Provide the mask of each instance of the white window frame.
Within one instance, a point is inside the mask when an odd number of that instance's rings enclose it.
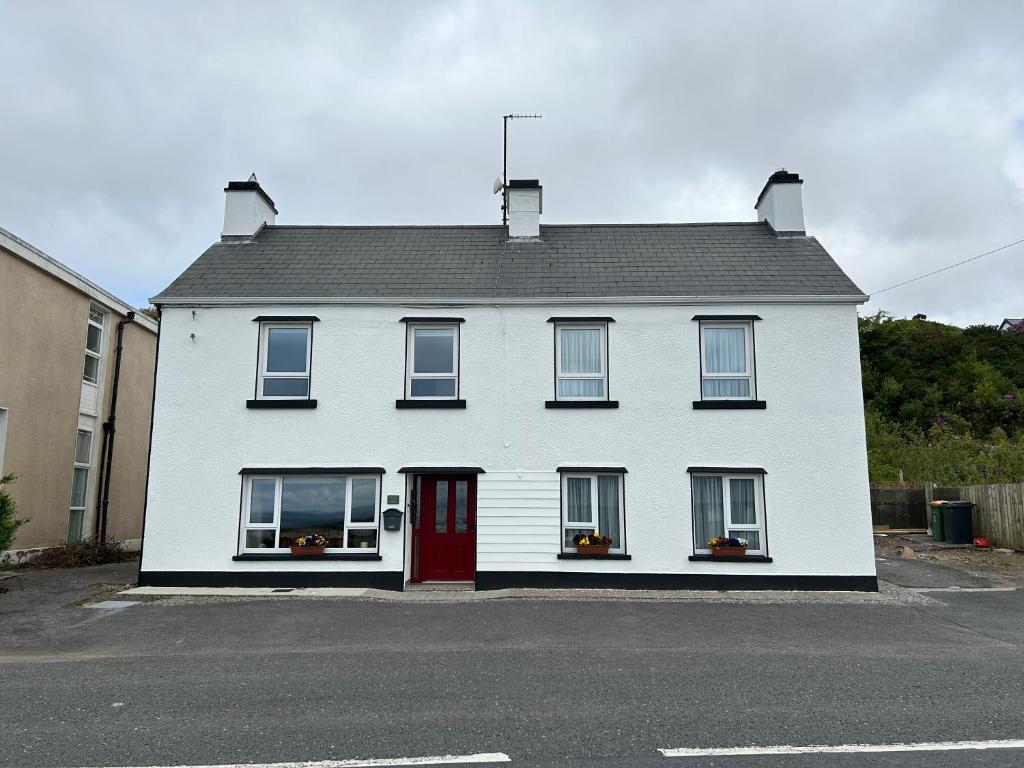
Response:
[[[412,400],[459,400],[461,387],[460,374],[460,323],[407,323],[407,350],[406,369],[405,398]],[[415,343],[415,330],[451,330],[453,334],[453,357],[451,373],[414,373]],[[450,396],[412,396],[412,383],[414,379],[455,380],[455,393]]]
[[[598,521],[598,477],[603,476],[615,476],[618,480],[618,508],[620,540],[620,547],[610,547],[609,553],[625,554],[625,547],[624,474],[620,472],[610,471],[606,472],[561,472],[561,509],[562,527],[560,532],[561,552],[566,553],[575,552],[575,548],[565,543],[565,529],[586,529],[588,525],[581,522],[568,520],[568,479],[573,478],[586,478],[590,480],[591,509],[591,518],[589,522],[589,528],[592,533],[595,529],[600,532]]]
[[[758,531],[760,548],[748,548],[746,552],[750,555],[767,555],[764,504],[764,478],[763,474],[700,472],[691,474],[692,511],[694,536],[696,531],[696,498],[693,492],[693,477],[720,477],[722,481],[724,530],[721,534],[728,536],[730,531],[741,534],[747,531]],[[731,524],[731,518],[730,479],[754,480],[755,524]],[[711,554],[706,541],[700,542],[694,540],[694,554]],[[736,538],[748,538],[741,535]]]
[[[756,400],[756,380],[754,366],[754,350],[753,327],[752,321],[703,321],[699,322],[700,330],[701,383],[700,392],[702,400],[720,401],[725,400]],[[741,327],[745,330],[746,371],[742,373],[711,373],[707,372],[706,357],[708,346],[705,332],[710,329],[730,329]],[[747,379],[749,383],[748,388],[749,396],[741,397],[713,397],[705,395],[704,388],[705,381],[710,379]]]
[[[285,478],[345,478],[345,500],[343,542],[346,546],[340,548],[332,547],[325,549],[325,553],[350,553],[377,554],[380,547],[380,531],[381,507],[380,500],[381,478],[380,474],[352,474],[336,473],[313,474],[295,473],[293,474],[256,474],[244,476],[240,532],[238,544],[240,553],[279,554],[290,552],[289,548],[280,547],[280,528],[283,482]],[[252,484],[256,480],[275,480],[274,518],[272,523],[249,523],[249,515],[251,502]],[[373,479],[375,483],[374,498],[374,518],[372,522],[352,522],[351,517],[352,493],[352,483],[353,479]],[[246,533],[251,530],[275,530],[275,548],[246,547]],[[347,547],[349,532],[355,530],[377,530],[377,545],[373,547]]]
[[[261,321],[260,326],[260,337],[256,400],[308,400],[312,398],[311,377],[311,362],[313,342],[313,323],[309,321],[295,321],[291,322],[277,321]],[[271,372],[266,370],[268,359],[268,348],[270,331],[274,329],[298,329],[306,329],[307,335],[305,370],[301,372]],[[277,379],[290,378],[307,380],[307,395],[296,395],[278,396],[264,395],[264,378]]]
[[[97,374],[95,382],[86,378],[84,364],[82,377],[83,383],[91,386],[98,387],[103,374],[102,365],[103,354],[105,350],[106,338],[106,323],[107,313],[94,305],[90,305],[87,323],[87,332],[89,327],[94,327],[99,329],[100,333],[100,343],[98,352],[94,352],[88,348],[88,331],[86,337],[85,358],[94,358],[97,362]],[[100,316],[99,320],[94,319],[94,313]]]
[[[608,373],[608,322],[556,322],[555,327],[555,401],[582,401],[586,402],[605,401],[609,400]],[[561,369],[561,329],[598,330],[600,334],[599,347],[600,351],[601,371],[596,374],[581,374],[563,373]],[[560,383],[563,379],[570,380],[603,380],[603,395],[599,397],[574,397],[560,396]]]
[[[70,535],[71,531],[72,512],[82,512],[82,533],[80,538],[74,541],[81,541],[87,538],[85,528],[87,518],[86,511],[89,505],[92,462],[95,445],[95,430],[85,429],[79,426],[75,434],[75,451],[73,467],[71,492],[69,493],[68,522],[66,534],[66,542],[73,543]],[[85,470],[85,481],[82,506],[73,506],[74,484],[74,476],[77,470]],[[85,462],[80,462],[77,453],[79,433],[87,433],[89,437],[89,454]]]

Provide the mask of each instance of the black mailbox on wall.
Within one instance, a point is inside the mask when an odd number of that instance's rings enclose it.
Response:
[[[403,513],[402,510],[395,508],[388,508],[383,511],[383,516],[384,530],[389,531],[401,531],[401,526]]]

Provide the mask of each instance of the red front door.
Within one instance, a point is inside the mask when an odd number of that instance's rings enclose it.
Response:
[[[413,532],[414,581],[471,581],[475,579],[476,505],[476,475],[438,475],[421,477],[417,520]]]

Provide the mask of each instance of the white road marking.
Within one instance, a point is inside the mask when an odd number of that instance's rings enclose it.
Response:
[[[459,764],[504,763],[511,762],[511,758],[506,753],[481,753],[466,755],[449,755],[400,758],[353,759],[267,763],[246,763],[199,765],[147,766],[121,767],[125,768],[385,768],[393,766],[415,766]]]
[[[954,587],[915,588],[911,588],[910,591],[917,592],[987,592],[1004,592],[1017,591],[1017,587],[962,587],[952,586]]]
[[[658,749],[665,757],[690,757],[768,755],[836,753],[870,753],[1004,749],[1024,749],[1024,739],[1004,740],[875,744],[820,745],[800,746],[787,745],[719,748],[688,748]]]

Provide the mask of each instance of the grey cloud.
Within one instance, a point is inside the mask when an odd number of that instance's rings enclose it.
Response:
[[[543,179],[546,221],[554,222],[752,219],[754,199],[768,173],[783,164],[802,173],[808,225],[863,289],[878,289],[1024,236],[1024,6],[1004,2],[748,3],[425,3],[109,2],[33,4],[0,1],[7,34],[0,55],[0,168],[0,224],[137,304],[159,291],[218,235],[224,182],[255,170],[277,202],[282,223],[475,223],[496,221],[499,212],[489,184],[500,170],[500,114],[509,110],[543,112],[543,120],[513,124],[512,175]],[[1024,312],[1024,246],[878,297],[866,307],[966,322],[990,322]]]

